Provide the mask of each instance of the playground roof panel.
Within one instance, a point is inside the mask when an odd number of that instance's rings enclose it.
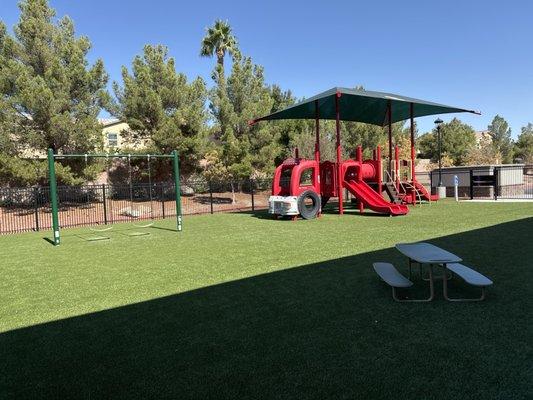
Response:
[[[417,117],[447,113],[466,112],[480,114],[475,111],[431,102],[389,93],[335,87],[278,112],[253,120],[251,123],[267,120],[298,119],[316,119],[315,101],[318,101],[318,113],[320,119],[336,120],[335,97],[339,93],[339,110],[340,120],[347,121],[354,121],[383,126],[388,125],[388,105],[391,104],[392,114],[392,123],[410,119],[410,104],[413,104],[413,118]]]

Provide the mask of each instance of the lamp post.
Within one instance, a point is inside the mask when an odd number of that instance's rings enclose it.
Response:
[[[441,130],[441,124],[444,122],[439,118],[434,121],[436,128],[437,132],[438,148],[438,188],[442,188],[442,158],[441,160],[442,152]],[[437,189],[440,191],[443,189]]]

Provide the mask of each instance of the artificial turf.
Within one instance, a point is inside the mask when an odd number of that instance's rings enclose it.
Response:
[[[446,201],[413,208],[407,217],[393,217],[327,214],[318,220],[293,222],[269,219],[265,213],[217,214],[185,218],[183,233],[173,231],[175,220],[158,221],[148,236],[132,237],[125,235],[128,225],[117,225],[106,240],[91,242],[82,240],[92,233],[85,229],[64,230],[62,245],[56,248],[44,239],[49,233],[34,233],[0,237],[0,398],[46,398],[305,399],[533,399],[533,323],[532,319],[533,251],[533,203],[482,204]],[[394,248],[395,242],[430,241],[463,257],[464,261],[495,281],[483,303],[450,303],[443,300],[439,282],[436,301],[424,304],[400,304],[392,301],[390,289],[376,277],[370,264],[375,261],[391,261],[406,271],[406,261]],[[456,294],[478,294],[457,280],[451,284]],[[415,294],[425,295],[427,288],[417,280]]]

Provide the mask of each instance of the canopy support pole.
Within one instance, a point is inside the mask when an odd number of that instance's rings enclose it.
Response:
[[[320,187],[321,183],[320,172],[320,130],[319,117],[318,100],[315,100],[315,127],[316,131],[315,144],[315,157],[316,167],[314,171],[314,183],[318,188],[321,193]],[[321,217],[321,208],[316,216]]]
[[[337,169],[337,186],[339,206],[339,214],[342,215],[343,213],[343,182],[341,162],[342,162],[341,157],[340,127],[340,119],[339,100],[341,93],[337,91],[335,98],[336,127],[336,147]]]
[[[414,104],[410,102],[410,135],[411,147],[410,151],[411,159],[411,180],[414,187],[416,179],[415,166],[415,135],[414,128],[415,130],[414,123]],[[412,192],[412,199],[413,205],[416,201],[416,195],[414,189]]]
[[[318,100],[315,100],[315,127],[316,131],[315,144],[315,161],[320,164],[320,141],[319,128],[320,130],[319,121],[319,117]]]
[[[376,149],[376,157],[378,168],[377,167],[378,187],[378,192],[381,196],[383,192],[382,182],[383,183],[383,176],[382,156],[381,147],[379,144]]]
[[[416,178],[415,173],[415,142],[414,121],[414,104],[410,102],[410,130],[411,152],[411,178],[413,182],[414,182]]]
[[[394,161],[395,159],[394,166],[394,175],[393,175],[395,183],[396,188],[399,193],[400,189],[400,183],[399,156],[399,149],[397,145],[395,145],[394,150]]]
[[[388,170],[389,174],[388,175],[389,177],[392,176],[392,159],[393,155],[392,140],[392,104],[390,100],[389,99],[388,106],[388,150],[389,155]]]

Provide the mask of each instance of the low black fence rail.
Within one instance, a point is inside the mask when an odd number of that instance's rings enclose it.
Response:
[[[57,190],[59,206],[59,223],[62,228],[85,226],[94,226],[140,220],[162,219],[176,215],[175,186],[171,181],[149,185],[145,183],[118,185],[110,185],[106,184],[77,186],[59,186]],[[251,179],[233,182],[183,181],[181,185],[181,202],[183,215],[200,214],[228,211],[240,211],[260,209],[268,207],[268,199],[271,187],[271,179]],[[51,210],[49,186],[22,188],[0,188],[0,234],[16,233],[51,229]]]

